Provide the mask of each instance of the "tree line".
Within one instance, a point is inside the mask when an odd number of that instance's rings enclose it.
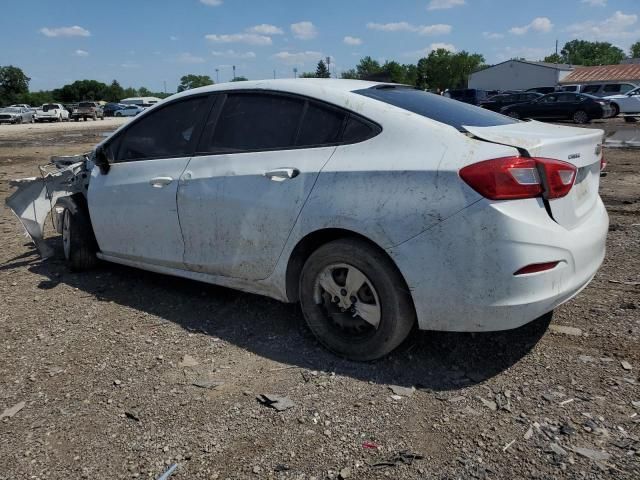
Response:
[[[424,89],[440,90],[456,88],[465,88],[470,74],[488,67],[482,54],[465,52],[454,52],[444,49],[437,49],[422,58],[415,64],[404,64],[391,60],[381,63],[369,56],[363,57],[354,68],[341,72],[341,78],[377,80],[411,85]],[[171,94],[161,92],[153,92],[145,87],[135,88],[130,87],[124,88],[115,80],[108,84],[94,80],[80,80],[53,90],[33,92],[29,91],[29,78],[20,68],[13,66],[0,66],[0,105],[23,103],[35,105],[56,101],[66,103],[72,103],[84,100],[104,100],[110,102],[117,102],[126,97],[139,96],[152,96],[163,98]],[[591,42],[583,40],[573,40],[566,43],[560,52],[545,57],[542,61],[586,66],[620,64],[627,56],[623,50],[607,42]],[[213,84],[211,76],[190,74],[182,77],[177,90],[181,91]],[[327,78],[331,77],[328,65],[321,59],[315,71],[301,73],[300,77]],[[629,53],[631,58],[640,58],[640,40],[632,45]],[[248,80],[244,77],[235,77],[233,81]]]

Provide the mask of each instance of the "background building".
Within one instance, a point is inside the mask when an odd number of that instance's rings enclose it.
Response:
[[[627,64],[595,66],[587,67],[576,67],[574,71],[560,81],[561,84],[598,84],[612,82],[627,82],[640,85],[640,64],[634,63]]]
[[[537,87],[554,86],[561,82],[576,68],[570,65],[535,62],[520,60],[509,60],[474,73],[469,78],[468,87],[477,89],[490,90],[520,90]]]

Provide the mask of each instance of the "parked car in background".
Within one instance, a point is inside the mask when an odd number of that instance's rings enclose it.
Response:
[[[99,117],[102,121],[104,118],[104,114],[102,106],[98,102],[90,101],[79,102],[77,107],[72,110],[71,116],[75,121],[79,121],[82,117],[85,121],[90,118],[96,121]]]
[[[624,94],[614,95],[605,97],[605,99],[610,101],[614,112],[613,116],[620,114],[631,114],[640,115],[640,87],[634,88],[636,89],[631,90]],[[625,116],[625,120],[633,121],[632,116]]]
[[[539,93],[544,95],[548,94],[553,93],[557,91],[557,87],[553,86],[548,86],[546,87],[537,87],[526,89],[525,92]]]
[[[62,104],[53,103],[49,103],[43,105],[36,110],[35,115],[35,121],[40,122],[49,121],[47,122],[55,121],[60,122],[64,121],[68,121],[70,117],[69,113]]]
[[[14,105],[10,105],[10,107],[23,108],[25,108],[31,110],[34,108],[27,104],[12,104]]]
[[[496,112],[500,112],[504,107],[518,103],[528,102],[544,96],[539,93],[529,92],[527,93],[502,94],[491,97],[484,101],[480,102],[479,106],[486,109]]]
[[[224,83],[183,92],[131,120],[76,163],[49,179],[45,190],[41,178],[21,182],[6,204],[35,232],[52,207],[67,262],[75,270],[88,269],[99,259],[261,294],[287,302],[298,302],[309,327],[323,345],[340,355],[356,360],[371,360],[384,356],[401,344],[414,328],[459,332],[492,331],[517,328],[553,311],[587,286],[604,260],[608,218],[599,194],[603,131],[519,121],[490,111],[405,86],[355,80],[318,79]]]
[[[456,89],[448,91],[449,95],[449,98],[473,105],[478,105],[482,101],[488,98],[487,92],[485,90],[475,89]]]
[[[120,109],[114,112],[114,117],[128,117],[135,116],[144,111],[145,111],[145,108],[133,104],[131,105],[125,105]]]
[[[579,124],[584,124],[594,119],[607,118],[613,116],[613,110],[610,101],[585,94],[578,94],[567,92],[549,94],[528,102],[509,106],[502,109],[501,113],[517,119],[531,118],[536,119],[567,119]]]
[[[636,88],[638,86],[630,83],[615,82],[617,83],[595,84],[583,85],[580,91],[582,93],[592,95],[598,97],[603,97],[620,94],[624,94]]]
[[[565,92],[580,93],[583,86],[584,85],[580,85],[577,84],[573,85],[563,85],[558,87],[557,91],[561,92]]]
[[[35,113],[31,108],[19,107],[6,107],[0,109],[0,123],[9,123],[13,124],[30,123],[34,123],[34,117]]]
[[[118,111],[125,107],[126,106],[118,103],[107,103],[103,108],[105,118],[106,117],[113,117],[116,111]]]

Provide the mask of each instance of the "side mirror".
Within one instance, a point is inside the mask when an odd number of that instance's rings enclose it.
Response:
[[[101,173],[106,175],[110,169],[110,165],[106,149],[101,145],[96,149],[95,154],[95,165],[99,168]]]

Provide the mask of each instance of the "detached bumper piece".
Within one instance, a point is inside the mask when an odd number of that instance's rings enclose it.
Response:
[[[8,185],[17,189],[5,201],[6,206],[12,210],[24,227],[27,234],[35,244],[42,258],[50,258],[54,252],[44,241],[44,225],[47,217],[60,198],[78,193],[85,193],[88,184],[87,157],[83,155],[69,157],[51,157],[51,163],[40,167],[41,176],[11,180]]]

